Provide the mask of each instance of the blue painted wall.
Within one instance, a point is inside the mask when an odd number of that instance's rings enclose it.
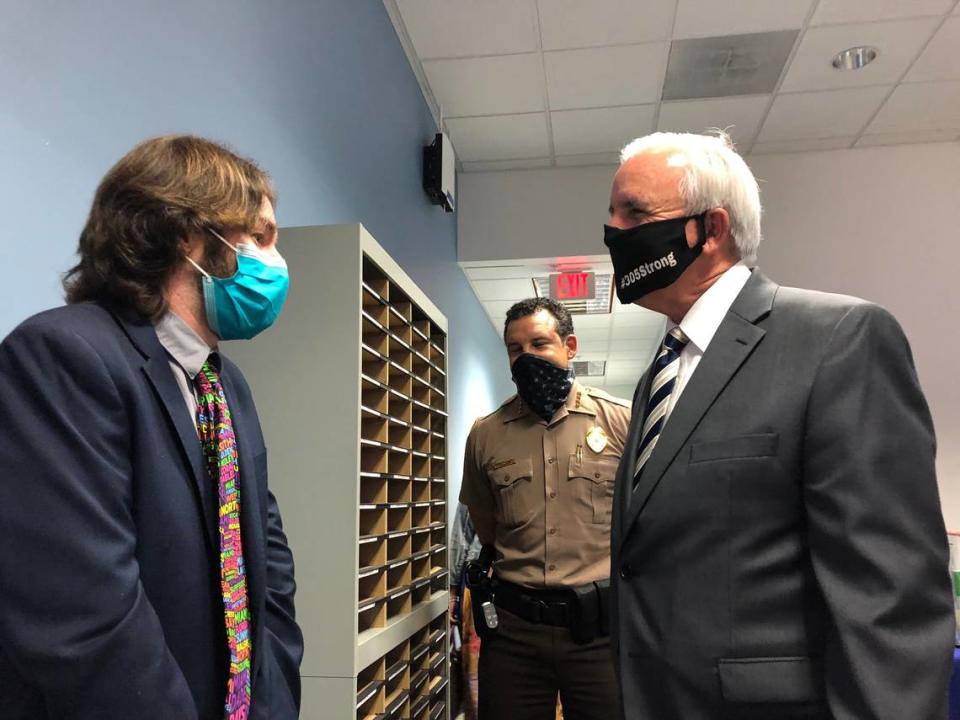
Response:
[[[381,0],[245,0],[138,2],[107,0],[91,3],[45,0],[0,0],[0,200],[6,227],[0,245],[0,267],[4,272],[0,308],[0,338],[31,313],[62,302],[59,275],[73,263],[76,245],[95,187],[106,170],[139,140],[158,134],[187,131],[220,140],[254,159],[272,174],[279,194],[278,217],[281,226],[361,221],[446,314],[450,324],[450,471],[456,490],[463,443],[473,415],[491,410],[511,389],[502,345],[456,263],[456,218],[429,204],[420,186],[421,147],[433,138],[435,126]]]

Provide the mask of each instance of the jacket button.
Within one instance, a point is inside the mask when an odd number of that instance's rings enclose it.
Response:
[[[619,574],[622,579],[627,580],[632,576],[633,572],[632,567],[628,564],[624,564],[620,569]]]

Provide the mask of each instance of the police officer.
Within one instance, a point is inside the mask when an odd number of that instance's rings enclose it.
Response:
[[[485,620],[498,626],[483,633],[479,669],[479,720],[553,720],[558,692],[566,720],[610,720],[619,716],[616,682],[606,629],[606,599],[610,565],[609,534],[615,475],[630,421],[630,403],[577,383],[570,365],[578,350],[571,317],[566,307],[548,299],[536,298],[520,301],[507,311],[504,339],[517,392],[493,413],[475,421],[467,439],[460,501],[466,504],[482,543],[496,548],[496,558],[487,597],[474,599],[478,608],[488,599],[487,614],[478,613],[479,630]]]

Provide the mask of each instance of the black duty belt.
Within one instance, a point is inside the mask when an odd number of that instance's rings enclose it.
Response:
[[[536,590],[497,579],[494,585],[494,605],[533,623],[562,627],[570,627],[574,619],[573,596],[572,591],[561,589],[552,589]]]

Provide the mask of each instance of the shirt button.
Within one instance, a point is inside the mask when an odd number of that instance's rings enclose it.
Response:
[[[508,474],[504,476],[504,481],[509,481],[511,478],[509,474]]]
[[[548,459],[548,462],[552,464],[555,460],[556,459],[552,457]]]
[[[600,473],[595,473],[595,478],[599,479],[601,477]]]
[[[552,571],[556,569],[556,567],[554,564],[550,564],[549,566],[548,564],[548,570]]]
[[[625,564],[620,568],[619,573],[620,577],[625,580],[629,579],[633,575],[632,568],[629,564]]]
[[[556,498],[557,494],[555,491],[551,491],[549,495],[551,499],[552,498]]]
[[[550,528],[549,533],[551,535],[557,534],[556,533],[556,529],[554,528]]]

